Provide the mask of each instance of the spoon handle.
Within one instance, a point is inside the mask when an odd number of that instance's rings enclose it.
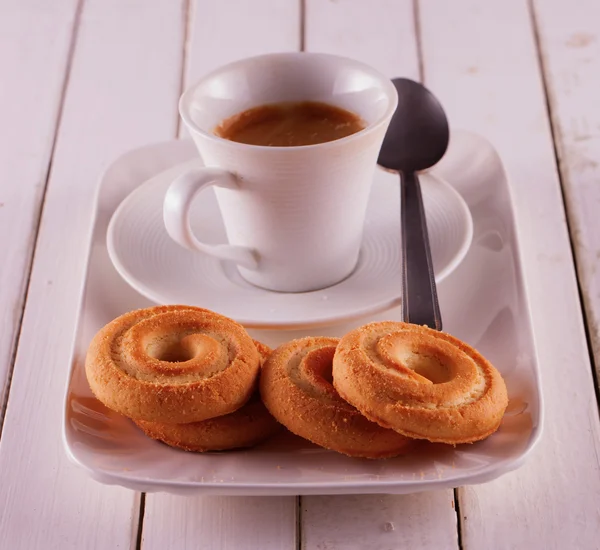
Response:
[[[425,326],[438,330],[442,330],[442,320],[438,300],[425,215],[420,185],[417,173],[400,173],[401,185],[402,262],[402,297],[403,321]]]

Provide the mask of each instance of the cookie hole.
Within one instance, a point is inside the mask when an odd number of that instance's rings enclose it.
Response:
[[[420,353],[413,352],[408,354],[404,359],[405,366],[409,368],[421,376],[429,380],[434,384],[439,384],[447,382],[451,380],[452,374],[447,365],[434,356],[427,355]]]
[[[332,391],[333,385],[332,363],[335,350],[335,346],[327,346],[310,350],[301,361],[300,368],[302,375],[309,381],[312,386],[321,388],[324,392]]]
[[[332,365],[329,366],[329,367],[321,371],[320,375],[326,382],[332,385],[333,385],[333,378]]]
[[[180,342],[159,341],[149,344],[146,351],[149,356],[161,361],[176,363],[185,362],[191,360],[194,356],[193,350],[189,346],[185,346]]]

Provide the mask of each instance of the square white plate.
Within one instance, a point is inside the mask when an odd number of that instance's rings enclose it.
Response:
[[[518,467],[533,448],[541,433],[541,399],[537,361],[523,282],[509,188],[504,169],[493,149],[480,137],[464,132],[454,132],[446,159],[434,170],[457,188],[470,206],[474,223],[474,241],[463,263],[438,287],[445,330],[475,346],[500,370],[507,384],[510,404],[499,431],[483,442],[455,447],[423,443],[409,456],[377,461],[353,459],[315,446],[287,433],[251,450],[197,454],[173,449],[144,436],[131,421],[105,408],[90,392],[83,368],[86,349],[95,332],[106,323],[128,310],[154,305],[130,288],[119,276],[110,262],[106,248],[106,229],[114,209],[135,188],[159,172],[191,159],[197,154],[191,141],[175,141],[148,146],[125,154],[110,167],[101,180],[97,201],[97,215],[91,242],[86,284],[80,315],[77,337],[66,394],[63,434],[68,457],[101,483],[121,485],[135,490],[230,495],[287,495],[363,493],[409,493],[486,482]],[[400,320],[400,311],[396,309],[349,324],[302,331],[252,330],[252,336],[272,346],[301,335],[341,335],[353,327],[374,320]]]

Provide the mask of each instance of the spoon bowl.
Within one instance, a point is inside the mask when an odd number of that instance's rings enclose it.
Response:
[[[384,139],[378,158],[378,164],[387,169],[407,173],[421,171],[431,167],[441,160],[447,149],[449,142],[449,126],[447,118],[441,105],[434,95],[426,88],[419,83],[405,78],[397,78],[392,81],[398,92],[398,106],[392,118]]]

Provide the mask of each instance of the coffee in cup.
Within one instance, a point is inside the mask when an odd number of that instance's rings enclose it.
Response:
[[[359,116],[344,109],[329,104],[309,101],[281,103],[263,105],[246,110],[222,121],[216,129],[215,134],[226,139],[244,144],[277,147],[287,147],[311,145],[332,141],[346,137],[364,129],[365,125]]]

